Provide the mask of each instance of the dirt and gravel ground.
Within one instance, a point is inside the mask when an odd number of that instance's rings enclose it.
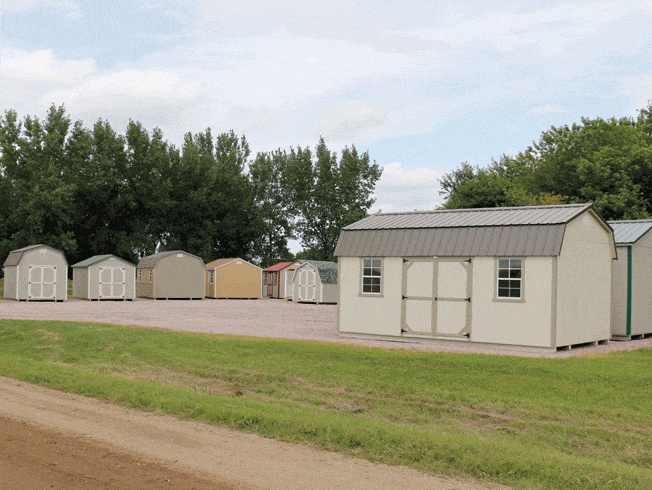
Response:
[[[626,350],[652,346],[652,338],[627,342],[612,342],[606,345],[586,347],[552,353],[543,353],[517,349],[454,343],[436,343],[392,342],[342,338],[337,331],[337,305],[299,304],[283,300],[253,300],[249,301],[227,300],[165,301],[138,299],[124,302],[71,300],[64,302],[18,302],[10,300],[0,300],[0,318],[83,321],[165,328],[178,331],[326,341],[390,348],[399,348],[424,351],[470,352],[543,357],[564,357],[618,350]]]
[[[318,450],[168,417],[144,413],[0,377],[0,490],[60,488],[74,490],[86,488],[141,490],[158,488],[197,489],[383,489],[477,490],[507,488],[431,477],[407,468],[385,466]],[[0,318],[70,320],[159,327],[180,331],[316,340],[429,351],[477,352],[532,356],[563,357],[651,346],[652,338],[545,354],[468,345],[386,342],[341,338],[337,332],[336,321],[337,307],[332,305],[304,305],[283,301],[175,301],[91,302],[74,300],[63,303],[29,303],[0,300]]]

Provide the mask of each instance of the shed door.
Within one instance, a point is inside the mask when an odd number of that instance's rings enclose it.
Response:
[[[403,285],[402,310],[402,331],[433,336],[468,337],[470,330],[471,306],[471,259],[417,258],[415,259],[403,259]]]
[[[56,299],[56,290],[57,266],[31,265],[30,264],[28,274],[28,299]]]
[[[126,287],[126,267],[99,267],[99,299],[122,299],[125,297]]]
[[[314,302],[316,301],[315,293],[316,287],[316,274],[314,270],[302,269],[299,274],[299,301]]]

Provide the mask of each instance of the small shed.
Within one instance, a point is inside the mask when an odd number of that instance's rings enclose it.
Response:
[[[578,345],[608,342],[611,337],[611,285],[612,263],[616,256],[613,230],[588,203],[567,205],[446,210],[424,212],[375,214],[342,229],[335,252],[338,257],[340,296],[337,330],[344,336],[418,342],[426,341],[488,344],[510,348],[518,347],[549,352]]]
[[[47,245],[39,244],[29,246],[10,252],[4,263],[4,297],[10,299],[32,301],[63,301],[67,299],[67,284],[68,265],[65,256],[62,252]]]
[[[263,270],[263,289],[262,294],[264,298],[290,298],[292,293],[291,288],[292,280],[294,276],[294,270],[302,264],[299,262],[280,262]]]
[[[144,257],[139,262],[137,268],[137,297],[157,299],[204,299],[204,280],[205,270],[203,260],[199,257],[180,250],[159,253]]]
[[[613,299],[612,308],[612,337],[617,340],[628,340],[634,338],[640,338],[652,333],[652,232],[652,220],[631,220],[627,221],[609,221],[614,233],[618,260],[613,262],[612,289]]]
[[[96,255],[76,264],[72,265],[73,275],[73,297],[91,300],[133,300],[135,296],[135,275],[136,265],[110,254],[108,255]]]
[[[336,304],[339,298],[339,293],[337,281],[338,264],[334,262],[326,261],[299,260],[302,264],[295,269],[292,283],[293,289],[293,301],[311,303],[321,304],[325,303]]]
[[[209,298],[226,299],[260,299],[262,292],[261,284],[262,274],[262,269],[240,258],[225,258],[223,259],[218,259],[209,263],[205,267],[205,296]]]

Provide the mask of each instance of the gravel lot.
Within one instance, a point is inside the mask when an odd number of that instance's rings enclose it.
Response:
[[[127,302],[71,300],[64,302],[19,302],[0,299],[0,318],[81,321],[164,328],[178,331],[326,341],[389,348],[402,348],[411,350],[486,353],[536,357],[564,357],[592,354],[617,350],[627,350],[652,347],[652,338],[626,342],[611,342],[607,345],[593,346],[552,353],[533,352],[484,346],[443,343],[419,343],[378,341],[342,338],[337,331],[337,305],[298,304],[289,301],[268,299],[244,301],[234,300],[167,301],[141,299]]]

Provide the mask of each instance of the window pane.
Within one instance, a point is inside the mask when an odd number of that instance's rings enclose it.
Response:
[[[509,277],[514,278],[521,278],[521,269],[513,269],[509,271]],[[506,277],[508,276],[503,276]]]
[[[498,292],[498,297],[509,297],[509,289],[499,289]]]
[[[372,266],[372,260],[370,259],[364,259],[363,262],[363,267],[368,268]]]
[[[509,286],[510,281],[508,280],[499,280],[498,283],[498,287],[501,288],[508,288]]]
[[[380,268],[381,266],[381,259],[372,259],[371,262],[371,266],[376,268]]]
[[[381,272],[380,268],[374,268],[372,269],[371,270],[371,275],[376,276],[381,276]]]
[[[380,292],[380,285],[373,285],[371,291],[372,293],[376,293],[379,294]]]
[[[363,276],[371,276],[372,274],[372,269],[370,268],[365,267],[363,270]]]
[[[509,281],[509,287],[512,288],[520,289],[520,280],[513,280]]]
[[[515,298],[519,298],[520,296],[520,288],[516,289],[511,289],[510,292],[510,297]]]
[[[500,259],[499,262],[499,268],[503,269],[509,267],[509,259]]]
[[[371,284],[374,285],[380,286],[380,278],[374,277],[372,277],[371,280]]]
[[[505,278],[509,277],[509,271],[506,269],[499,269],[498,273],[498,277],[501,278]]]
[[[510,262],[511,262],[510,267],[513,268],[521,268],[521,260],[519,259],[511,259]]]

